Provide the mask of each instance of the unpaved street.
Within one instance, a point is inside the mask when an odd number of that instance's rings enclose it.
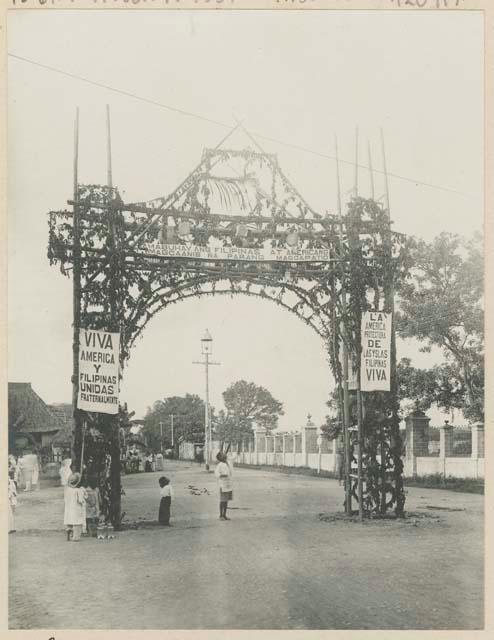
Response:
[[[177,629],[209,628],[274,629],[476,629],[483,627],[482,585],[483,581],[483,496],[415,488],[408,490],[406,509],[418,515],[403,522],[324,522],[318,514],[341,511],[342,488],[333,480],[235,468],[234,502],[230,522],[219,521],[214,477],[195,465],[183,462],[167,462],[166,474],[171,477],[175,495],[172,507],[172,528],[161,529],[149,522],[140,528],[119,533],[113,541],[83,540],[80,544],[66,543],[63,528],[63,499],[61,487],[45,487],[39,493],[20,494],[15,533],[10,535],[10,628]],[[157,479],[161,473],[124,476],[126,521],[156,520],[159,500]]]

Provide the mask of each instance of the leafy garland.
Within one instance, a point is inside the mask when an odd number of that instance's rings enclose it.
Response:
[[[243,263],[228,263],[217,273],[196,267],[188,271],[181,263],[153,264],[147,256],[135,251],[133,241],[147,219],[129,211],[123,216],[118,190],[96,185],[80,186],[78,198],[82,255],[82,279],[81,314],[84,328],[107,330],[111,322],[111,300],[116,303],[117,324],[121,334],[121,368],[130,356],[130,348],[149,320],[162,308],[184,298],[171,295],[180,289],[190,295],[201,295],[201,282],[213,283],[212,295],[217,282],[230,278],[232,293],[245,292],[237,287],[237,282],[249,282],[279,287],[279,293],[267,296],[281,304],[290,291],[297,296],[298,302],[288,307],[310,326],[313,313],[326,325],[324,337],[327,345],[329,363],[335,379],[341,382],[342,374],[339,353],[342,338],[340,323],[345,323],[349,352],[357,367],[360,361],[360,318],[363,311],[370,309],[390,310],[390,285],[397,289],[406,281],[411,264],[409,242],[402,235],[391,232],[387,212],[373,200],[353,198],[342,221],[343,237],[338,244],[336,236],[331,236],[331,246],[339,251],[340,263],[319,264],[315,269],[299,264],[295,269],[284,263],[252,266],[251,276]],[[399,512],[403,507],[401,448],[397,423],[397,399],[394,393],[365,393],[364,448],[364,464],[366,471],[365,507],[369,511],[383,510],[383,487],[386,486],[386,508],[394,504]],[[58,264],[63,275],[69,275],[73,261],[73,214],[67,211],[49,213],[48,256],[51,265]],[[217,230],[211,220],[199,222],[192,230],[192,241],[205,245]],[[192,190],[186,191],[187,210],[193,210],[199,195],[199,181]],[[249,237],[249,246],[258,246],[270,235],[267,228],[260,237]],[[141,241],[152,242],[157,239],[157,229],[147,228]],[[115,247],[109,232],[110,214],[115,222]],[[346,310],[341,305],[342,290],[349,294]],[[321,246],[319,240],[308,239],[305,246]],[[204,202],[200,207],[208,207],[208,193],[203,191]],[[305,216],[308,210],[301,204],[300,213]],[[256,295],[266,296],[266,290],[262,288]],[[236,242],[234,229],[230,234]],[[292,191],[288,198],[296,198]],[[133,261],[125,260],[130,254]]]
[[[361,346],[361,314],[368,310],[392,312],[393,289],[398,290],[408,280],[412,264],[410,239],[391,231],[388,212],[372,199],[354,198],[349,203],[345,223],[346,238],[342,249],[346,257],[344,263],[347,267],[339,284],[348,294],[348,305],[342,317],[348,338],[348,349],[354,369],[360,372]],[[399,406],[396,373],[392,371],[391,392],[366,392],[363,396],[365,404],[363,427],[364,508],[369,513],[383,513],[393,505],[397,515],[402,515],[405,501],[402,478],[402,445],[399,430]],[[342,338],[339,326],[335,323],[331,331],[336,344],[329,356],[335,378],[342,381],[341,365],[337,356]],[[372,223],[372,233],[361,234],[362,222]],[[351,489],[356,496],[356,482]],[[392,344],[392,353],[396,347]]]

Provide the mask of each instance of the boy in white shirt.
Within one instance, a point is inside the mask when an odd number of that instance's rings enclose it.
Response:
[[[170,484],[170,481],[167,477],[163,476],[159,478],[160,494],[161,497],[159,509],[159,523],[165,526],[171,526],[169,521],[170,517],[171,500],[173,495],[172,488]]]
[[[232,470],[225,453],[219,452],[216,457],[218,461],[218,463],[215,469],[215,475],[218,480],[220,499],[220,520],[229,520],[226,514],[227,514],[228,502],[233,499]]]

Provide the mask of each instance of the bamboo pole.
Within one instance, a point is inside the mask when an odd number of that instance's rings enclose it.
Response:
[[[111,332],[119,332],[120,326],[118,313],[120,284],[119,279],[119,256],[117,250],[117,234],[116,223],[117,211],[114,207],[110,207],[107,212],[108,218],[109,246],[109,278],[110,325],[107,329]],[[110,474],[111,510],[110,515],[113,526],[118,529],[121,519],[121,492],[120,457],[119,410],[116,414],[108,416],[111,436],[110,449]],[[110,112],[107,104],[107,157],[108,161],[107,186],[112,189],[111,145]],[[121,347],[119,342],[119,359]]]
[[[395,473],[394,471],[396,498],[395,514],[401,518],[404,514],[404,500],[403,483],[401,471],[401,437],[399,431],[399,420],[396,403],[397,403],[398,385],[396,370],[396,342],[394,312],[394,286],[393,275],[391,275],[385,296],[386,304],[391,314],[391,342],[390,381],[390,392],[394,401],[393,412],[393,419],[391,437],[392,439],[391,446],[395,450],[394,459]],[[383,130],[381,128],[381,138],[383,169],[385,181],[385,205],[388,212],[390,244],[390,252],[391,250],[391,224],[390,207],[389,188],[385,149],[384,136]],[[386,511],[386,499],[385,488],[383,485],[381,499],[381,510]],[[396,472],[396,465],[400,466],[400,471]],[[385,469],[383,469],[383,479],[385,483]],[[380,463],[383,465],[383,458]]]
[[[110,112],[109,105],[107,103],[106,108],[107,134],[107,185],[110,189],[113,188],[112,175],[112,162],[111,139]]]
[[[382,158],[383,164],[383,169],[385,184],[385,205],[388,212],[389,220],[391,223],[390,216],[390,210],[389,191],[389,187],[387,169],[385,149],[384,136],[382,127],[380,131],[381,137]]]
[[[360,384],[361,386],[360,377],[360,361],[358,364],[357,387],[356,396],[357,394],[357,414],[358,436],[358,453],[357,460],[358,468],[357,472],[358,476],[358,490],[359,516],[360,520],[362,521],[364,517],[363,492],[363,464],[362,459],[364,439],[363,438],[363,399]]]
[[[370,143],[368,140],[368,155],[369,173],[371,192],[371,199],[374,200],[375,198],[374,178],[373,173],[373,169],[371,151]]]
[[[80,414],[77,406],[79,383],[79,341],[80,319],[81,277],[80,218],[78,191],[78,166],[79,144],[79,109],[77,106],[74,123],[74,145],[73,168],[73,345],[72,352],[73,362],[72,385],[72,404],[73,422],[72,445],[72,457],[76,469],[80,465],[82,439]]]
[[[80,465],[80,469],[81,479],[82,477],[84,465],[84,453],[85,443],[86,427],[85,423],[83,423],[82,428],[82,437],[81,454]]]
[[[363,440],[363,432],[362,407],[363,403],[360,385],[360,357],[358,357],[357,368],[357,387],[356,391],[357,403],[357,437],[358,441],[357,462],[357,485],[359,512],[359,517],[362,522],[364,516],[363,503],[363,473],[362,462]],[[356,199],[358,196],[358,179],[359,157],[359,130],[357,126],[356,130],[355,155],[355,177],[354,194]],[[360,345],[356,346],[356,355],[360,356]],[[361,321],[361,314],[357,321],[359,325]]]
[[[348,516],[352,514],[351,486],[350,431],[349,433],[350,419],[348,377],[348,348],[346,326],[346,297],[344,265],[341,261],[342,315],[341,329],[342,333],[343,377],[343,423],[344,445],[344,464],[345,500],[345,510]],[[338,147],[338,143],[335,135],[336,180],[337,178],[337,203],[338,213],[340,220],[340,258],[342,258],[343,244],[343,224],[340,181]]]

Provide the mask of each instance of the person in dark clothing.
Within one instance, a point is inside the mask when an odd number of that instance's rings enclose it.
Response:
[[[167,477],[163,476],[159,478],[160,494],[161,497],[159,509],[159,515],[158,517],[159,523],[165,526],[170,526],[170,514],[171,502],[173,494],[171,485],[170,481]]]

